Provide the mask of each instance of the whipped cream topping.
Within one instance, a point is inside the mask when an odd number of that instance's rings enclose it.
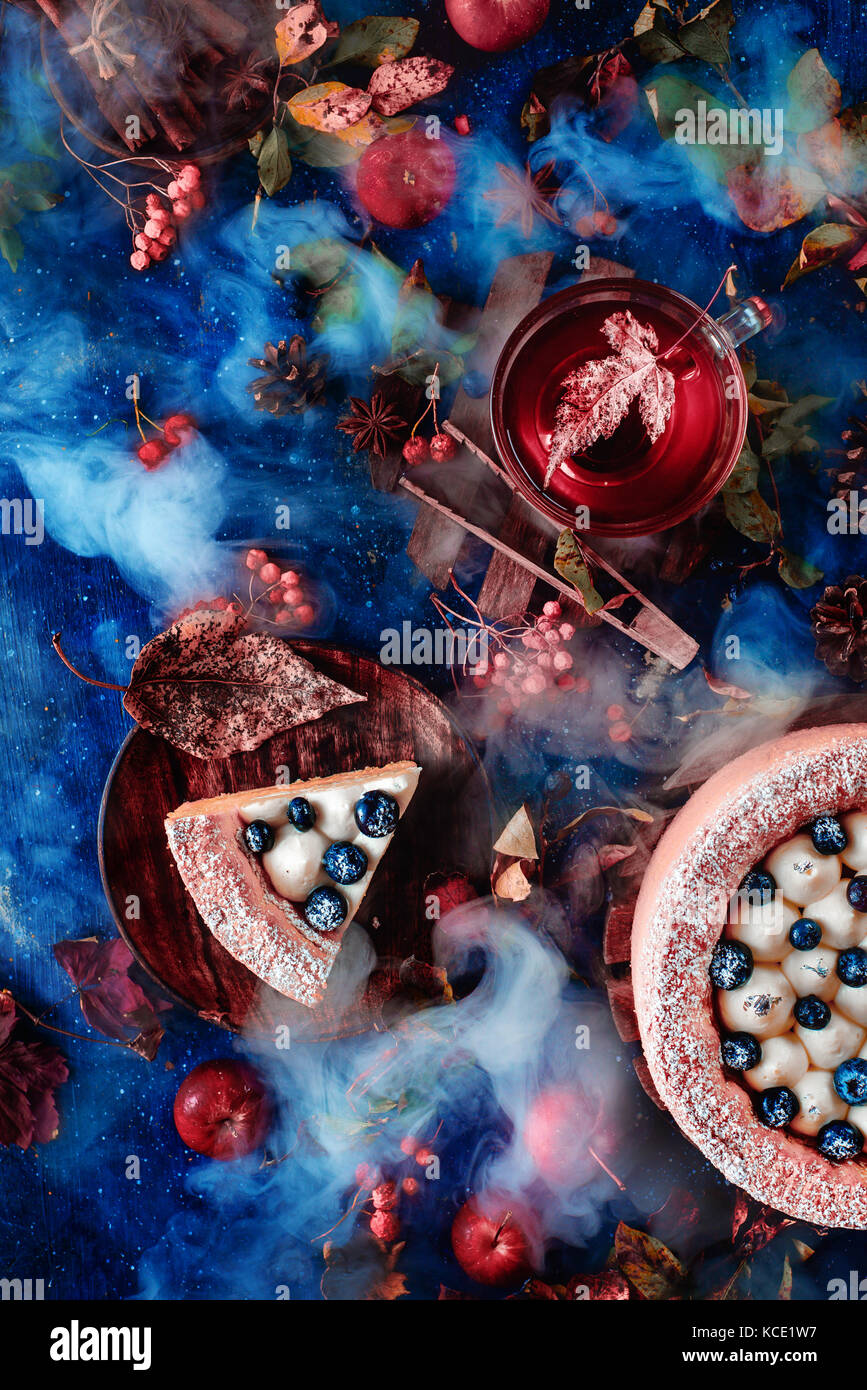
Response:
[[[392,837],[371,838],[362,833],[355,820],[355,805],[366,791],[381,790],[394,797],[403,816],[414,790],[417,769],[394,776],[375,776],[317,790],[312,786],[303,796],[315,810],[316,820],[312,830],[298,831],[287,818],[287,808],[291,794],[273,794],[241,806],[238,811],[244,825],[257,821],[266,821],[275,832],[273,846],[259,857],[264,871],[276,893],[294,903],[303,903],[314,888],[325,885],[336,886],[348,903],[350,914],[354,913],[363,898],[375,869]],[[323,867],[323,855],[330,845],[340,840],[357,846],[367,855],[368,867],[363,877],[354,884],[335,884]]]
[[[788,1127],[799,1135],[813,1137],[830,1120],[847,1119],[867,1137],[867,1105],[848,1106],[836,1092],[832,1075],[841,1062],[857,1057],[867,1060],[867,987],[842,983],[836,971],[839,952],[857,945],[867,951],[867,914],[855,910],[847,900],[847,887],[853,875],[867,871],[867,811],[855,811],[840,817],[850,843],[840,855],[819,854],[807,833],[798,833],[775,847],[759,866],[772,875],[778,888],[773,901],[759,904],[734,895],[724,936],[749,946],[755,963],[750,979],[737,989],[715,991],[719,1018],[727,1031],[750,1033],[760,1040],[762,1055],[758,1065],[742,1074],[747,1085],[757,1093],[778,1085],[792,1089],[801,1107]],[[815,995],[830,1007],[830,1020],[823,1029],[809,1029],[796,1022],[793,1011],[797,999]],[[819,945],[805,952],[794,949],[789,942],[789,928],[799,917],[816,921],[823,931]]]

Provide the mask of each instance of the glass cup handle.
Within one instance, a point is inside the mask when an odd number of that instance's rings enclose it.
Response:
[[[735,305],[726,313],[715,321],[725,332],[736,348],[774,323],[774,312],[763,299],[757,296],[752,296]]]

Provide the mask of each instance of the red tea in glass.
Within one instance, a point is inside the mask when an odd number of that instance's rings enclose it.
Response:
[[[747,391],[735,346],[771,323],[771,311],[758,297],[743,302],[717,322],[684,296],[652,283],[621,278],[591,280],[551,296],[521,322],[503,349],[492,381],[491,404],[494,437],[503,462],[520,492],[539,510],[559,524],[617,536],[643,535],[670,527],[703,507],[724,484],[742,448],[747,425]],[[611,349],[601,329],[609,315],[625,310],[656,332],[660,355],[684,338],[663,362],[676,379],[672,411],[662,434],[652,443],[642,423],[636,401],[610,438],[597,440],[554,472],[546,487],[545,481],[555,417],[567,375],[585,362],[610,356]]]

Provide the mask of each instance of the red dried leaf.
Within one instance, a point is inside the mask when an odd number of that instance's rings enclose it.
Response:
[[[421,56],[416,56],[382,64],[375,69],[368,84],[368,92],[372,95],[374,109],[383,116],[391,117],[407,109],[412,105],[439,93],[447,86],[455,70],[447,63]]]
[[[783,165],[780,169],[765,163],[753,167],[741,165],[730,171],[727,178],[728,190],[739,216],[746,226],[755,231],[767,233],[790,225],[798,221],[816,206],[826,191],[824,183],[814,171],[794,165]]]
[[[593,1274],[576,1275],[568,1285],[568,1298],[577,1301],[600,1301],[629,1300],[632,1296],[630,1285],[626,1278],[619,1270],[612,1269]]]
[[[129,947],[119,938],[103,942],[92,938],[56,943],[53,947],[55,958],[80,990],[80,1002],[82,1014],[91,1027],[111,1038],[125,1042],[133,1035],[159,1031],[156,1014],[172,1007],[167,1001],[152,999],[128,973],[135,962]]]
[[[184,617],[145,646],[134,666],[123,706],[142,727],[199,758],[225,757],[235,752],[252,750],[278,732],[319,718],[330,709],[365,699],[318,672],[284,641],[270,635],[245,631],[242,615],[201,610]]]
[[[11,1037],[17,1021],[16,1002],[6,990],[0,993],[0,1145],[6,1146],[14,1144],[25,1150],[34,1142],[43,1143],[55,1138],[59,1128],[59,1119],[54,1097],[55,1088],[68,1079],[68,1068],[62,1054],[52,1045],[39,1041],[24,1041]]]
[[[428,876],[424,886],[424,899],[432,914],[432,920],[437,920],[458,907],[477,899],[477,894],[466,875],[456,872],[451,874],[435,873]]]
[[[761,1250],[787,1228],[795,1224],[793,1219],[762,1204],[752,1202],[739,1192],[733,1217],[732,1238],[737,1256],[741,1260],[749,1259]]]
[[[449,1002],[453,999],[453,993],[445,970],[423,961],[413,955],[405,959],[401,964],[399,970],[399,979],[403,987],[421,994],[426,998]]]
[[[657,359],[658,341],[652,326],[640,324],[628,310],[609,315],[601,329],[614,351],[613,355],[584,363],[566,377],[557,411],[545,481],[547,486],[555,470],[599,438],[610,438],[626,416],[633,402],[637,400],[642,421],[651,443],[661,436],[669,419],[675,396],[675,376]]]

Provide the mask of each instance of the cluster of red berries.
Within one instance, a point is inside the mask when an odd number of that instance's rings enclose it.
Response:
[[[446,462],[455,456],[457,449],[456,442],[447,432],[437,432],[430,441],[419,435],[413,435],[403,446],[403,457],[410,466],[419,465],[431,458],[436,462]]]
[[[137,455],[146,470],[153,471],[162,465],[174,449],[185,444],[189,439],[196,426],[193,417],[185,412],[177,412],[168,417],[160,428],[164,438],[148,440],[138,446]]]
[[[252,548],[247,551],[245,559],[246,568],[252,572],[250,595],[252,606],[260,602],[268,603],[273,608],[272,621],[281,626],[308,627],[314,622],[316,615],[315,609],[305,588],[303,576],[294,569],[282,571],[280,565],[270,559],[264,550]],[[252,587],[254,574],[265,587],[255,596]]]
[[[486,672],[473,674],[473,683],[480,689],[491,687],[501,692],[496,706],[503,715],[515,712],[527,699],[543,695],[555,696],[560,691],[587,692],[590,688],[590,680],[573,674],[574,658],[567,645],[575,635],[575,627],[562,619],[562,609],[558,602],[550,601],[544,604],[542,613],[514,639],[508,642],[503,639],[491,658]]]
[[[624,743],[629,741],[632,737],[632,726],[626,719],[626,710],[621,704],[613,704],[607,707],[606,714],[609,722],[608,735],[613,742]]]
[[[195,612],[203,610],[214,611],[223,611],[238,614],[243,613],[243,608],[239,601],[231,601],[222,596],[200,600],[193,605],[184,609],[178,613],[174,620],[176,622],[180,621]]]
[[[146,219],[142,228],[134,234],[134,250],[129,260],[134,269],[142,271],[148,268],[152,262],[164,260],[177,239],[178,224],[205,205],[205,196],[200,186],[201,175],[197,166],[188,163],[183,165],[174,179],[167,186],[166,195],[172,205],[170,210],[158,193],[150,193],[145,200]]]
[[[373,1235],[383,1241],[394,1241],[400,1233],[400,1220],[397,1209],[401,1195],[411,1198],[417,1196],[420,1189],[418,1179],[412,1176],[405,1176],[399,1183],[393,1179],[384,1179],[365,1162],[358,1166],[355,1175],[356,1183],[361,1190],[369,1191],[373,1209],[370,1219],[370,1230]],[[420,1166],[425,1167],[436,1158],[435,1152],[413,1136],[405,1136],[400,1145],[401,1151]]]

